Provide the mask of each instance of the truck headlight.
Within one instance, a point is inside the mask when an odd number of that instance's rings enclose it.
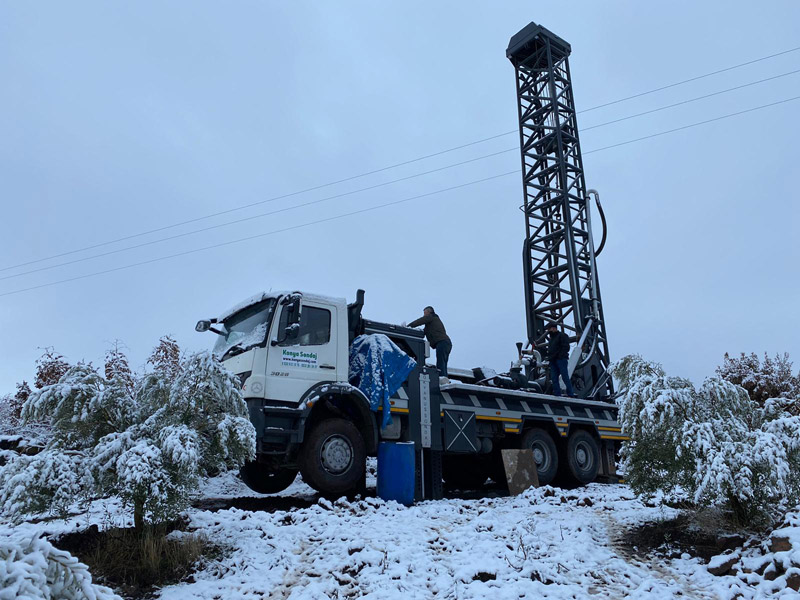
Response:
[[[253,371],[248,371],[235,375],[238,379],[239,389],[242,390],[244,389],[244,385],[246,380],[251,376],[252,372]]]

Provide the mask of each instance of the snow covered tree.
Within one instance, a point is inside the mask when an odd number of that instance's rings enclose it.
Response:
[[[699,389],[686,379],[667,376],[662,367],[636,356],[627,356],[613,366],[613,374],[622,392],[618,401],[622,428],[631,439],[623,444],[622,455],[629,482],[636,493],[646,495],[661,493],[664,497],[689,500],[700,506],[719,506],[729,509],[740,523],[768,517],[796,504],[800,489],[800,417],[789,414],[780,401],[769,399],[762,406],[752,400],[744,389],[721,378],[708,378]]]
[[[235,377],[207,352],[189,355],[180,367],[177,379],[170,383],[170,371],[166,370],[146,375],[137,389],[137,402],[146,417],[135,427],[121,434],[108,436],[98,445],[96,470],[105,487],[133,506],[136,525],[148,520],[157,522],[173,517],[186,506],[189,495],[203,476],[216,473],[225,468],[237,468],[255,456],[255,432]]]
[[[255,456],[255,432],[249,420],[247,408],[234,377],[206,352],[189,356],[179,368],[177,380],[170,381],[169,369],[156,371],[136,382],[132,394],[124,378],[113,372],[109,381],[89,365],[80,364],[70,368],[57,383],[33,393],[23,407],[22,421],[50,417],[54,435],[44,451],[33,457],[19,457],[0,470],[0,509],[9,518],[19,521],[25,514],[47,510],[63,513],[73,501],[114,494],[133,509],[134,523],[138,527],[171,519],[184,509],[203,476],[224,468],[236,468]]]
[[[112,344],[111,348],[106,352],[104,360],[104,366],[105,378],[108,380],[118,379],[129,391],[132,395],[134,388],[134,377],[126,355],[122,352],[122,344],[119,340],[115,340]]]
[[[118,380],[108,382],[88,364],[78,364],[68,369],[57,383],[43,387],[31,394],[22,409],[22,424],[48,422],[52,430],[52,436],[43,451],[33,457],[21,456],[10,462],[0,473],[0,505],[6,514],[18,519],[24,514],[48,510],[61,514],[66,512],[70,504],[89,499],[95,492],[87,461],[91,458],[93,449],[103,437],[111,433],[125,430],[137,419],[136,408],[124,387]]]
[[[68,369],[58,382],[33,393],[23,407],[22,416],[25,422],[49,420],[55,434],[53,442],[57,447],[72,450],[80,450],[93,447],[104,436],[113,432],[123,431],[136,420],[136,407],[122,380],[116,379],[109,381],[103,378],[92,366],[81,363]]]
[[[171,370],[160,370],[145,376],[137,387],[136,398],[145,418],[136,426],[119,435],[112,435],[102,440],[97,449],[96,474],[107,488],[133,506],[135,523],[139,526],[146,520],[157,522],[173,517],[184,508],[201,477],[226,468],[237,468],[255,455],[255,432],[235,377],[208,353],[189,355],[180,367],[178,378],[171,382]]]
[[[87,470],[85,453],[53,448],[48,448],[33,456],[20,455],[0,470],[0,506],[2,513],[13,522],[19,521],[27,514],[50,512],[61,515],[66,515],[73,504],[82,504],[90,499],[93,489],[91,477]]]
[[[32,600],[48,600],[52,599],[69,600],[121,600],[111,589],[93,583],[87,566],[69,553],[54,547],[50,542],[38,536],[26,539],[19,535],[5,536],[0,539],[0,598],[4,600],[14,598]]]
[[[16,383],[16,393],[10,398],[11,412],[14,421],[18,421],[21,415],[22,407],[27,399],[31,395],[31,390],[27,382],[23,380],[22,383]]]
[[[16,385],[15,400],[22,404],[27,400],[31,393],[31,389],[27,382],[28,381],[23,380],[22,383],[17,383]]]
[[[13,395],[9,394],[0,399],[0,432],[10,434],[16,434],[21,435],[34,445],[39,445],[42,436],[46,436],[48,429],[46,425],[39,423],[25,427],[21,427],[21,412],[25,402],[32,392],[27,382],[16,383],[16,391]]]
[[[0,434],[10,433],[17,424],[18,415],[15,415],[16,409],[14,398],[10,393],[0,397]]]
[[[250,422],[248,409],[240,390],[238,380],[207,352],[200,352],[187,357],[182,365],[180,374],[171,386],[168,401],[155,415],[177,430],[184,428],[197,432],[202,468],[208,474],[239,465],[245,459],[252,459],[255,451],[254,440],[254,430]]]
[[[762,405],[769,399],[780,398],[791,400],[787,405],[794,404],[793,412],[800,413],[800,374],[796,375],[792,373],[792,363],[789,359],[788,353],[776,354],[773,359],[765,353],[763,363],[754,352],[748,355],[741,353],[740,357],[732,358],[726,353],[724,357],[723,365],[716,369],[718,376],[745,389],[752,400]]]
[[[152,366],[155,373],[165,376],[171,380],[177,377],[181,370],[181,353],[180,348],[176,341],[169,335],[161,337],[158,344],[154,349],[147,361],[148,365]]]
[[[68,369],[70,365],[65,361],[63,356],[54,351],[53,347],[46,347],[42,356],[36,360],[36,377],[34,383],[35,388],[40,389],[46,386],[56,384]]]

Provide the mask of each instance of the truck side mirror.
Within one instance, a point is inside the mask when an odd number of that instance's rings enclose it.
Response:
[[[300,297],[296,296],[285,308],[287,312],[287,324],[284,333],[285,339],[291,339],[297,336],[300,326],[301,312]]]
[[[280,338],[272,341],[271,346],[283,344],[297,336],[300,328],[301,310],[301,295],[295,294],[288,297],[282,301],[283,309],[286,314],[286,325]]]
[[[226,334],[215,328],[211,325],[218,323],[218,319],[211,319],[209,320],[201,320],[197,322],[195,329],[198,332],[203,332],[210,331],[218,335],[224,336]]]

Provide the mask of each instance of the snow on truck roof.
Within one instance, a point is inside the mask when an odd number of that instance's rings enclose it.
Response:
[[[269,298],[277,298],[284,295],[295,293],[300,293],[304,300],[334,304],[346,304],[346,299],[341,297],[334,297],[294,290],[292,291],[286,290],[270,291],[258,293],[238,303],[221,314],[216,319],[221,322],[238,312],[262,301]]]

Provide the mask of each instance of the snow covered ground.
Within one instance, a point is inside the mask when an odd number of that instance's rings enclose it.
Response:
[[[300,508],[263,512],[233,508],[212,512],[201,510],[191,512],[190,527],[203,532],[214,542],[230,549],[228,556],[195,575],[194,582],[162,589],[163,599],[249,598],[304,599],[335,598],[543,598],[625,597],[638,598],[731,598],[738,592],[747,597],[794,596],[781,581],[771,582],[763,589],[741,587],[736,576],[712,576],[700,560],[685,555],[676,559],[642,560],[618,542],[623,531],[632,525],[677,514],[673,509],[649,508],[635,498],[627,486],[594,484],[572,492],[551,488],[532,489],[520,496],[418,503],[410,508],[373,498],[330,502],[323,499]],[[223,498],[252,494],[231,476],[218,478],[206,493]],[[299,480],[281,496],[311,501],[312,491]]]
[[[676,515],[673,509],[649,507],[636,500],[627,485],[593,485],[570,491],[547,487],[529,490],[520,496],[422,502],[408,508],[372,497],[352,501],[319,499],[299,479],[276,500],[250,492],[231,472],[210,481],[204,488],[204,496],[188,514],[191,529],[202,533],[225,550],[223,557],[208,563],[187,582],[163,588],[159,595],[164,600],[266,598],[299,600],[329,598],[446,598],[459,599],[478,598],[507,599],[530,598],[733,598],[737,593],[746,598],[797,597],[782,578],[745,585],[738,576],[713,576],[701,560],[685,555],[678,558],[652,560],[638,557],[619,540],[629,526]],[[56,532],[85,527],[88,522],[119,526],[119,506],[114,504],[95,507],[94,513],[64,521],[22,525],[15,533]],[[0,537],[9,531],[0,526]]]

